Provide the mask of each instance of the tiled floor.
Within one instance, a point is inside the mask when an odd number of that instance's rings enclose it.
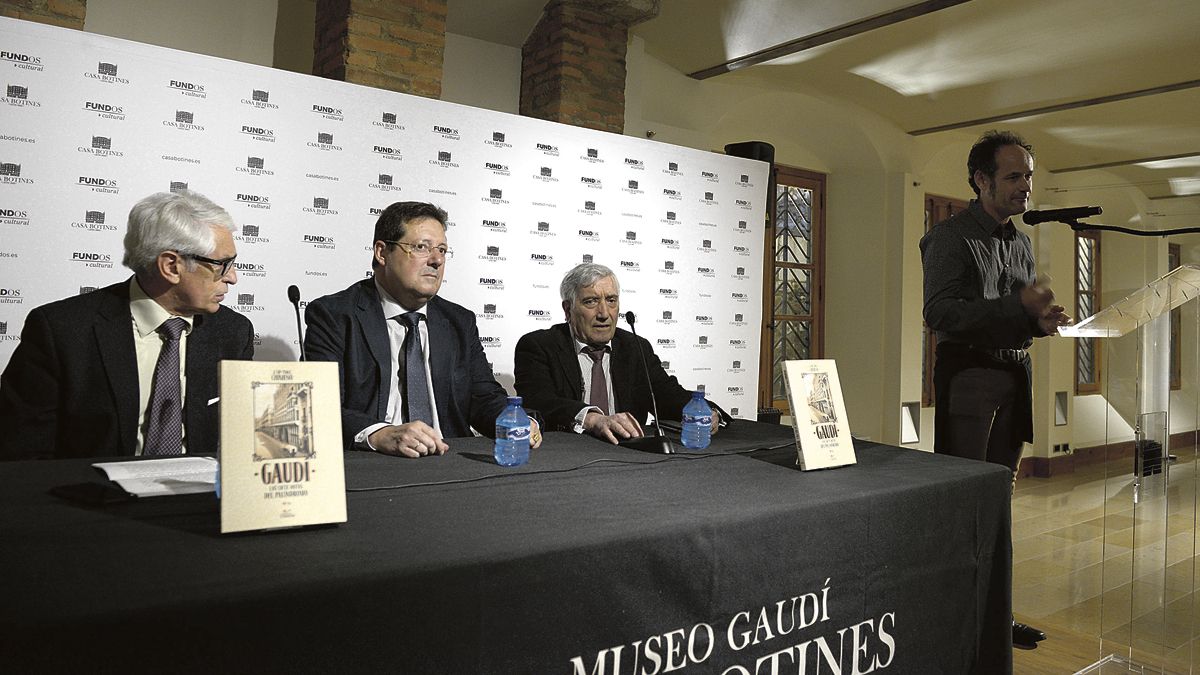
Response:
[[[1197,464],[1193,450],[1170,467],[1166,484],[1157,477],[1148,478],[1134,504],[1132,459],[1079,468],[1075,473],[1044,479],[1019,479],[1013,501],[1013,601],[1015,614],[1035,626],[1074,635],[1096,646],[1070,665],[1078,671],[1109,652],[1129,656],[1132,644],[1135,660],[1155,664],[1173,673],[1200,673],[1200,596],[1197,592],[1196,501]],[[1015,673],[1022,673],[1023,658],[1018,658]]]

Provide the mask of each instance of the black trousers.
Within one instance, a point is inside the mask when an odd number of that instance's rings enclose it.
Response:
[[[935,367],[935,452],[1000,464],[1015,472],[1019,465],[1024,442],[1032,439],[1032,417],[1030,382],[1028,362],[1002,362],[959,345],[939,344]]]

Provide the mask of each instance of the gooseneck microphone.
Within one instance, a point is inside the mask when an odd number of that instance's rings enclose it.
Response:
[[[1041,210],[1031,210],[1023,213],[1023,220],[1026,225],[1034,225],[1045,222],[1060,222],[1070,224],[1081,218],[1085,218],[1102,214],[1102,208],[1097,206],[1077,207]]]
[[[636,315],[631,311],[626,311],[624,317],[635,337],[644,375],[649,389],[655,421],[655,435],[630,438],[620,441],[620,446],[647,452],[662,454],[674,454],[675,450],[670,440],[662,430],[658,411],[656,398],[641,341],[637,338],[635,326]]]
[[[301,318],[299,305],[300,301],[300,292],[297,285],[290,285],[287,290],[288,298],[295,308],[297,332],[299,344],[300,361],[306,361],[306,357],[304,351],[304,347]]]

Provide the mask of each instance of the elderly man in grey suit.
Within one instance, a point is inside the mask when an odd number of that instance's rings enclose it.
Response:
[[[451,251],[446,240],[446,212],[430,203],[396,202],[383,211],[376,222],[372,252],[373,276],[340,292],[313,300],[306,309],[305,354],[310,361],[337,361],[341,378],[342,428],[346,449],[359,449],[412,458],[443,454],[450,448],[444,439],[471,436],[471,429],[492,437],[496,418],[506,406],[507,393],[495,380],[480,342],[474,312],[437,296]],[[534,422],[531,435],[531,448],[540,445],[541,432]]]
[[[137,455],[171,455],[216,452],[218,439],[217,364],[222,359],[250,359],[253,354],[253,327],[248,319],[221,305],[230,285],[236,284],[234,223],[226,211],[198,193],[157,193],[138,202],[130,212],[124,243],[124,264],[134,271],[132,279],[33,309],[26,318],[20,342],[0,380],[0,459]]]

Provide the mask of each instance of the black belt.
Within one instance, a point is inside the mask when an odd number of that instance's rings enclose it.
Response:
[[[1012,363],[1019,363],[1028,358],[1028,351],[1025,349],[997,349],[977,347],[969,344],[953,342],[941,343],[948,347],[961,350],[968,353],[972,353],[988,357],[996,361]]]
[[[1023,362],[1028,356],[1028,351],[1024,349],[982,349],[971,347],[974,350],[986,353],[993,358],[1001,361],[1010,362]]]

